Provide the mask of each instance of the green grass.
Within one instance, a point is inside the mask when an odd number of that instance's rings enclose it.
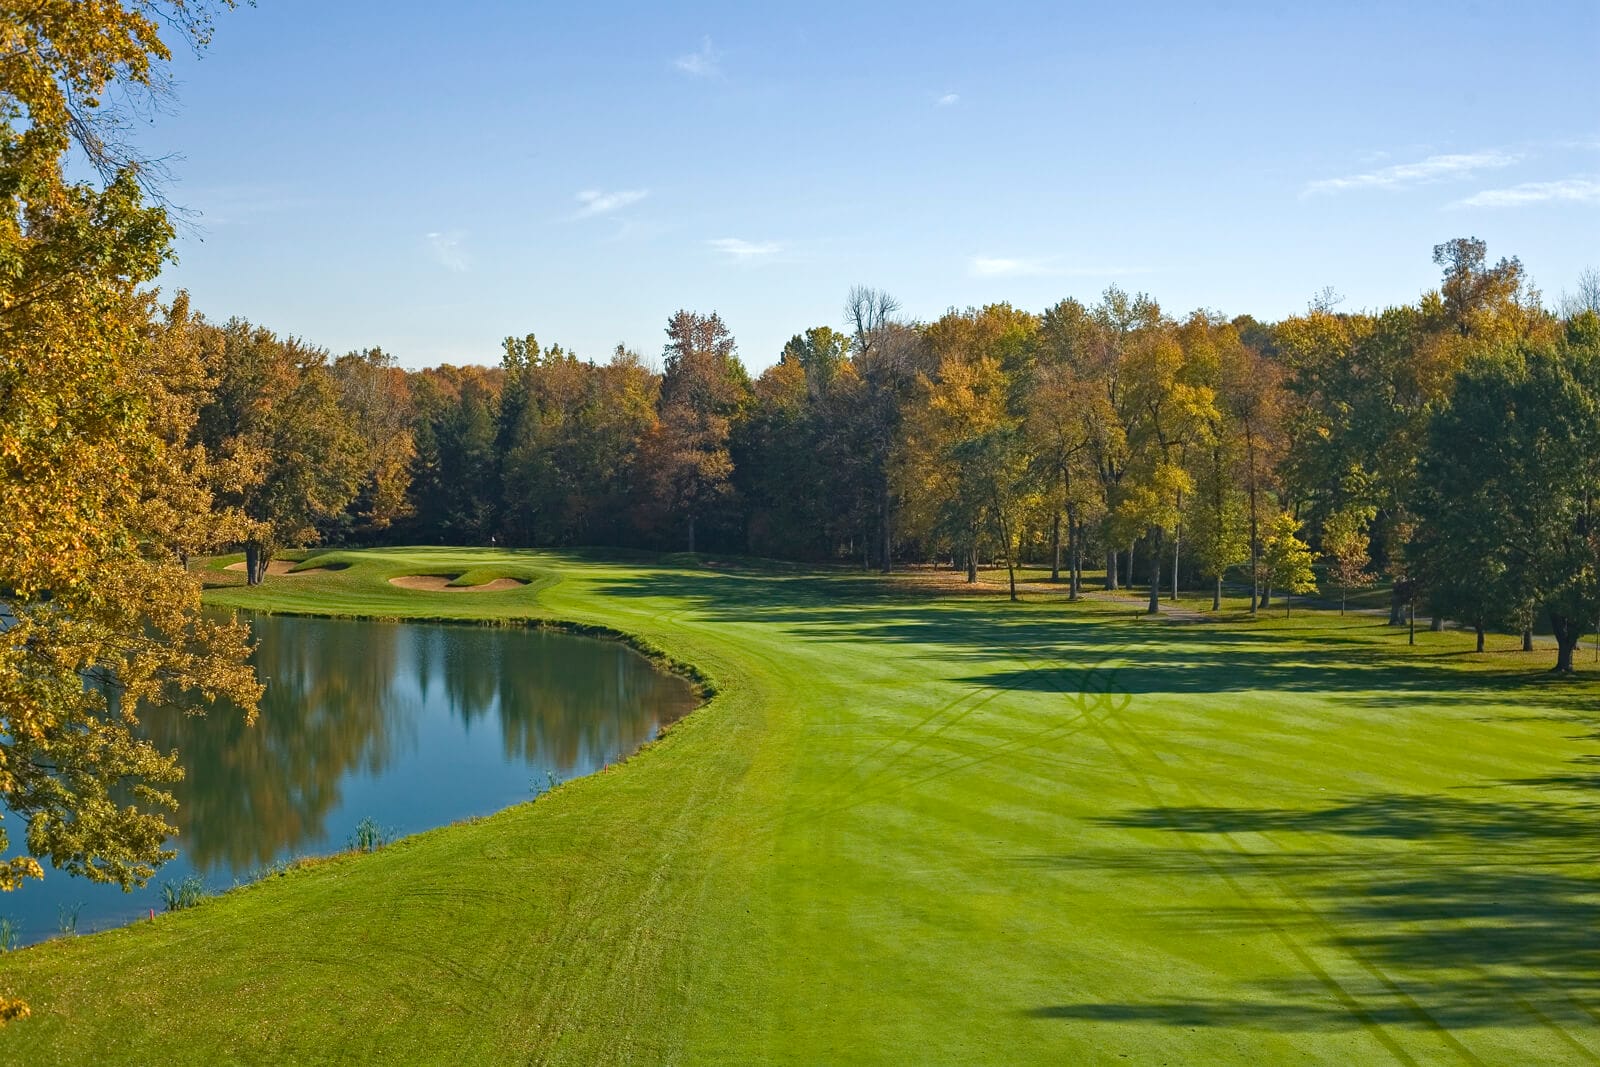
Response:
[[[1593,679],[1551,680],[1549,651],[1524,657],[1505,636],[1477,657],[1466,634],[1420,632],[1416,649],[1375,618],[1310,612],[1213,622],[1138,619],[1129,603],[1032,594],[1015,606],[1000,593],[935,595],[916,578],[892,581],[755,566],[667,567],[573,555],[410,548],[339,556],[352,566],[213,589],[215,602],[275,610],[404,618],[552,619],[615,629],[707,673],[718,696],[629,761],[490,818],[401,840],[370,854],[332,858],[127,929],[44,944],[0,958],[0,988],[26,997],[35,1015],[0,1034],[0,1059],[16,1062],[557,1062],[1477,1063],[1592,1062],[1600,1057],[1599,723]],[[475,594],[412,592],[387,584],[396,574],[489,572],[531,580],[514,591]]]

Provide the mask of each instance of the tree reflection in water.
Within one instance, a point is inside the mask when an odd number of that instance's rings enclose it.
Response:
[[[218,708],[201,718],[170,711],[145,714],[147,735],[162,749],[177,749],[186,774],[172,789],[179,803],[175,821],[181,830],[177,844],[193,866],[208,873],[224,868],[245,872],[325,835],[325,818],[339,805],[341,779],[354,770],[380,775],[390,761],[400,728],[416,713],[415,704],[396,697],[398,626],[262,617],[251,620],[257,644],[252,659],[266,689],[257,721],[249,726],[233,708]]]
[[[416,658],[438,672],[450,705],[470,729],[476,719],[498,718],[505,757],[552,769],[562,777],[632,752],[650,739],[657,724],[673,721],[693,707],[695,696],[681,680],[649,668],[640,656],[620,644],[580,639],[547,631],[518,631],[508,640],[482,644],[458,641],[456,632],[439,626],[416,635],[426,646]]]
[[[694,693],[682,680],[656,671],[639,655],[618,644],[545,631],[258,616],[253,619],[256,668],[267,685],[260,716],[252,727],[227,708],[198,718],[173,711],[146,715],[147,734],[163,749],[177,748],[187,775],[175,788],[181,857],[204,873],[242,874],[280,858],[316,848],[343,827],[342,794],[352,781],[425,773],[417,759],[419,729],[447,715],[466,736],[492,721],[498,723],[502,761],[527,765],[522,781],[548,770],[565,779],[594,769],[649,740],[658,725],[674,720],[694,706]],[[416,828],[473,813],[452,811],[432,820],[426,813],[385,811],[372,814]],[[450,765],[465,780],[478,773],[469,753]]]

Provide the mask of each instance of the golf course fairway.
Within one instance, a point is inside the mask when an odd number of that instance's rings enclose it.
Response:
[[[369,617],[561,622],[608,629],[704,676],[715,697],[629,760],[494,816],[409,837],[371,854],[338,856],[121,930],[53,941],[0,957],[0,989],[27,1000],[33,1015],[0,1030],[0,1061],[11,1063],[845,1063],[1580,1063],[1600,1061],[1600,717],[1594,673],[1551,679],[1552,651],[1522,655],[1505,636],[1477,656],[1468,633],[1418,633],[1416,647],[1378,618],[1329,612],[1141,618],[1132,600],[961,591],[942,577],[872,577],[740,564],[656,565],[597,555],[397,548],[320,556],[334,566],[211,591],[211,603],[276,611]],[[517,578],[480,595],[393,585],[389,578],[449,574],[457,587]]]

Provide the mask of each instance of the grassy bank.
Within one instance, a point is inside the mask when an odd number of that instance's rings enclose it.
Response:
[[[705,1062],[1589,1062],[1600,1056],[1600,894],[1595,764],[1600,745],[1593,681],[1548,679],[1549,652],[1470,654],[1470,635],[1419,633],[1416,649],[1375,618],[1315,612],[1213,623],[1136,617],[1129,602],[964,592],[933,576],[880,580],[786,569],[667,567],[553,554],[414,549],[324,556],[255,590],[216,570],[215,602],[259,609],[398,618],[548,619],[611,628],[705,672],[718,696],[628,762],[490,818],[413,837],[372,855],[339,857],[130,929],[49,943],[0,958],[0,987],[29,999],[34,1017],[0,1032],[0,1059],[17,1062]],[[513,577],[529,584],[494,593],[398,589],[389,577],[450,574],[466,585]]]

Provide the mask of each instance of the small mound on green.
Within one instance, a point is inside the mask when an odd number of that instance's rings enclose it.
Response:
[[[526,580],[510,577],[500,577],[474,583],[465,582],[467,575],[407,575],[388,578],[390,584],[406,589],[439,592],[490,592],[521,588],[528,584]]]

